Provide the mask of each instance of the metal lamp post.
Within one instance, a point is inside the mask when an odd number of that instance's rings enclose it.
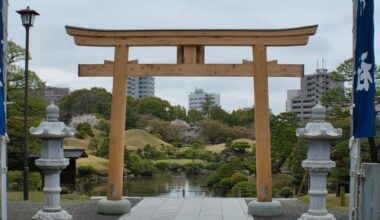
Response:
[[[33,10],[31,10],[28,5],[27,9],[20,10],[16,12],[21,15],[22,23],[26,30],[26,42],[25,61],[25,65],[24,100],[24,142],[25,140],[24,147],[24,178],[23,199],[25,200],[29,200],[29,178],[28,155],[28,101],[28,85],[29,57],[29,28],[33,26],[34,21],[35,17],[40,14]]]

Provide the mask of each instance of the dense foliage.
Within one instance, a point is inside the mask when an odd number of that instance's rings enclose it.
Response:
[[[23,157],[24,137],[24,90],[25,86],[24,82],[25,76],[25,71],[17,65],[17,62],[23,60],[25,55],[25,50],[10,40],[8,43],[7,66],[7,101],[13,104],[7,105],[7,133],[10,138],[8,145],[8,168],[11,170],[23,168],[23,161],[18,158]],[[43,99],[29,95],[28,100],[28,127],[37,127],[45,116],[45,109],[47,104]],[[45,83],[39,78],[35,72],[29,70],[29,90],[37,89],[41,89],[45,87]],[[29,152],[34,153],[38,152],[40,148],[40,142],[38,138],[29,137]]]
[[[350,137],[351,118],[350,113],[350,107],[352,103],[352,86],[345,88],[340,87],[328,90],[322,98],[322,104],[329,107],[329,111],[327,121],[329,121],[336,127],[344,129],[342,138],[332,143],[332,152],[331,157],[336,163],[336,168],[333,169],[329,179],[331,189],[335,189],[338,196],[340,186],[344,186],[348,190],[349,176],[349,166],[350,160],[348,148],[348,141]],[[353,69],[353,59],[347,59],[333,71],[331,77],[334,81],[341,82],[352,85]],[[364,139],[361,142],[362,156],[362,160],[375,162],[379,160],[378,152],[376,142],[379,143],[380,139],[378,138],[368,138],[368,140]],[[380,71],[379,67],[375,65],[375,78],[379,75]],[[380,91],[376,90],[376,97],[379,97]],[[378,98],[376,98],[374,103],[379,104]],[[380,129],[377,128],[378,132]],[[378,127],[379,123],[377,123]]]
[[[95,87],[90,89],[84,89],[76,90],[72,92],[59,101],[59,105],[61,112],[62,119],[66,122],[69,122],[73,117],[84,114],[98,114],[106,118],[110,118],[111,105],[112,95],[103,88],[97,88]]]
[[[296,134],[296,130],[299,126],[298,123],[299,121],[295,113],[291,112],[284,112],[277,115],[273,115],[271,118],[271,151],[273,168],[273,172],[276,173],[280,172],[280,169],[284,164],[289,157],[293,150],[297,142]]]
[[[9,171],[7,174],[7,189],[10,191],[21,191],[23,188],[23,176],[22,171]],[[38,172],[30,172],[29,175],[29,189],[34,191],[43,189],[42,188],[42,181],[41,174]]]

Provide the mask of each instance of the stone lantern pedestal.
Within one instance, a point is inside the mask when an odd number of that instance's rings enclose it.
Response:
[[[329,169],[335,167],[335,162],[330,160],[330,145],[328,141],[342,137],[342,130],[333,128],[331,124],[324,121],[326,110],[322,105],[316,105],[312,110],[312,122],[308,123],[304,128],[297,129],[297,137],[308,139],[310,142],[308,147],[307,158],[306,160],[302,161],[302,166],[309,172],[310,178],[310,189],[308,193],[310,197],[310,206],[308,213],[304,213],[298,220],[335,220],[335,217],[331,214],[327,212],[326,205],[326,200],[327,190],[326,186],[327,180],[327,176]]]
[[[73,136],[75,132],[74,128],[67,127],[63,122],[58,121],[59,115],[59,108],[53,103],[46,108],[46,120],[41,123],[38,128],[30,128],[31,135],[41,138],[42,145],[40,158],[35,161],[36,165],[41,169],[44,174],[44,186],[43,191],[45,195],[45,202],[42,210],[39,210],[33,219],[42,220],[71,220],[72,216],[60,206],[60,194],[61,190],[60,183],[60,173],[69,163],[68,159],[64,158],[63,149],[63,138]]]

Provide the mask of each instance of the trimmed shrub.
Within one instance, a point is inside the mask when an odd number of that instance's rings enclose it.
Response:
[[[255,197],[257,193],[256,186],[257,185],[249,181],[243,181],[234,185],[231,190],[228,196],[233,197]]]
[[[284,187],[283,187],[279,190],[278,195],[284,198],[289,198],[293,196],[293,189],[290,187],[286,186]]]
[[[42,188],[42,177],[40,173],[38,172],[30,172],[29,175],[29,189],[32,191],[40,191]]]
[[[90,165],[84,165],[79,167],[78,168],[78,176],[81,177],[85,177],[96,174],[97,173],[94,167]]]
[[[142,176],[153,176],[154,173],[156,169],[155,168],[152,163],[148,160],[142,160],[139,166],[140,166],[139,173]]]
[[[141,157],[149,159],[157,160],[163,158],[164,156],[161,152],[156,149],[156,147],[149,145],[151,144],[146,144],[143,149],[142,149],[140,153]]]
[[[108,158],[109,152],[110,139],[111,138],[107,137],[106,138],[105,137],[100,145],[99,152],[98,151],[98,156],[105,158]]]
[[[230,177],[236,172],[240,171],[244,169],[241,159],[234,157],[232,157],[230,162],[224,163],[220,166],[216,172],[210,176],[207,182],[207,186],[211,187],[218,183],[219,183],[220,180],[224,178]]]
[[[75,137],[82,139],[86,137],[87,136],[94,137],[94,135],[92,131],[91,125],[88,123],[81,123],[79,124],[78,124],[76,128],[76,132]]]
[[[233,186],[238,183],[243,181],[247,181],[248,179],[245,175],[239,172],[235,172],[231,177],[231,185]]]
[[[221,179],[220,178],[216,173],[214,173],[210,175],[207,180],[207,183],[206,183],[209,188],[210,186],[210,188],[214,186],[218,183],[219,183]]]
[[[86,133],[82,131],[76,131],[74,135],[74,137],[78,138],[79,139],[84,139],[86,137]]]
[[[219,182],[219,186],[222,190],[226,190],[226,191],[230,189],[231,189],[232,185],[231,182],[231,178],[224,178]]]
[[[169,164],[168,168],[171,170],[178,171],[176,170],[180,170],[184,167],[183,166],[177,163],[173,163]]]
[[[7,186],[8,190],[13,191],[18,191],[22,190],[23,182],[23,175],[21,171],[9,171],[7,174],[7,180],[8,178],[7,184],[8,182]]]
[[[59,194],[69,194],[69,188],[67,187],[62,186],[61,189],[61,193]]]
[[[251,145],[249,143],[245,142],[234,142],[232,145],[232,149],[239,152],[245,152],[246,149],[251,148]]]
[[[143,176],[152,176],[154,172],[156,169],[154,165],[148,160],[141,159],[137,154],[129,154],[129,156],[126,161],[126,165],[128,170],[135,174],[139,174]]]
[[[210,162],[212,163],[208,163],[205,167],[205,169],[212,171],[215,171],[220,167],[220,163],[216,163]]]
[[[252,174],[252,173],[256,173],[256,162],[254,161],[250,161],[245,164],[245,168]]]
[[[169,164],[165,162],[158,162],[154,164],[155,168],[157,168],[159,170],[163,171],[168,169]]]
[[[278,194],[279,190],[278,188],[272,188],[272,197],[275,198],[280,198],[282,197]]]
[[[201,170],[204,169],[204,165],[200,163],[195,163],[193,164],[186,164],[183,166],[187,174],[201,174]]]

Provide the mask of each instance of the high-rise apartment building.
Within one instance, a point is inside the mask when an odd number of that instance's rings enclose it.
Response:
[[[48,101],[53,100],[57,101],[63,98],[68,95],[69,95],[70,91],[71,90],[67,87],[57,87],[47,86],[46,88],[38,90],[30,90],[30,95],[32,96],[36,96],[44,99]]]
[[[344,87],[344,82],[335,82],[330,79],[330,74],[327,69],[321,68],[323,69],[316,69],[315,73],[311,75],[306,75],[301,78],[301,90],[288,90],[287,94],[286,109],[289,112],[293,112],[297,113],[297,117],[308,120],[311,116],[311,110],[316,104],[320,103],[323,94],[330,89],[338,87]]]
[[[204,89],[198,89],[198,88],[194,90],[196,91],[190,93],[188,97],[189,99],[189,110],[194,109],[200,111],[202,110],[202,106],[205,101],[207,95],[211,97],[215,105],[220,106],[220,94],[212,93],[208,93],[203,90]]]
[[[138,99],[147,97],[156,95],[155,94],[155,81],[154,77],[128,77],[127,94],[127,95]]]

